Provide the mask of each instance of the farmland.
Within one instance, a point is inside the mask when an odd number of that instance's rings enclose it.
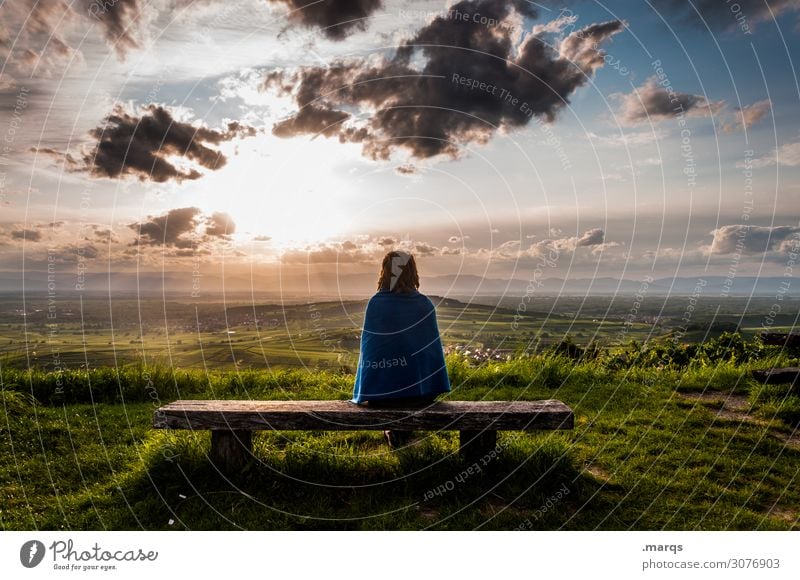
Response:
[[[65,299],[54,305],[33,296],[22,303],[18,298],[0,299],[0,360],[5,366],[19,368],[65,369],[151,363],[193,369],[238,368],[262,368],[352,369],[357,365],[360,332],[366,300],[316,301],[303,300],[282,304],[257,301],[205,302],[194,303],[176,300],[105,298]],[[444,347],[492,353],[504,358],[520,352],[535,352],[567,339],[583,345],[592,342],[604,349],[634,341],[670,340],[683,342],[700,341],[726,330],[739,330],[750,337],[763,327],[769,300],[761,298],[732,298],[717,302],[702,299],[693,304],[691,297],[676,297],[640,302],[633,296],[580,298],[538,296],[532,300],[521,297],[482,297],[480,304],[433,296]],[[787,331],[795,324],[800,301],[788,299],[782,312],[771,324],[774,331]]]

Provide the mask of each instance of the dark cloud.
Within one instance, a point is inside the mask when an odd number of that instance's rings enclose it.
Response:
[[[139,0],[83,0],[87,14],[101,24],[106,41],[114,48],[119,58],[124,58],[129,50],[140,48],[141,42],[136,36],[140,29],[139,22],[142,17],[142,9]]]
[[[444,154],[456,157],[462,144],[486,142],[497,131],[525,126],[535,116],[552,122],[577,88],[585,84],[596,69],[603,65],[602,51],[596,46],[624,29],[623,21],[594,24],[569,35],[558,50],[531,33],[520,44],[515,43],[515,13],[536,16],[531,4],[521,1],[463,0],[436,18],[396,50],[394,57],[367,61],[337,61],[326,67],[305,67],[292,72],[270,72],[264,86],[293,94],[300,111],[274,126],[273,133],[283,137],[304,134],[322,134],[345,142],[362,143],[363,154],[374,159],[387,159],[396,148],[402,148],[418,159]],[[456,18],[452,14],[479,15],[484,19]]]
[[[599,228],[595,228],[584,232],[584,234],[577,239],[575,245],[579,247],[593,246],[603,244],[605,233],[603,229]]]
[[[40,231],[32,229],[18,229],[16,230],[11,230],[10,235],[11,239],[16,240],[23,240],[32,242],[36,242],[41,241],[42,237],[42,233]]]
[[[711,247],[711,254],[725,254],[740,253],[744,254],[763,253],[771,251],[786,252],[797,252],[800,248],[800,227],[794,226],[777,226],[773,227],[759,226],[752,226],[744,224],[725,225],[712,231],[713,239]]]
[[[328,38],[332,40],[342,40],[354,31],[366,29],[367,19],[371,14],[382,6],[382,0],[267,0],[273,4],[281,4],[286,6],[290,11],[288,15],[289,20],[305,27],[317,28]]]
[[[112,229],[103,227],[97,225],[93,225],[92,228],[95,239],[101,242],[108,243],[115,243],[119,241],[119,237],[117,235]]]
[[[130,224],[128,227],[137,232],[138,236],[136,243],[140,245],[176,247],[185,249],[194,247],[197,242],[193,235],[200,222],[201,210],[196,207],[175,208],[160,216],[149,216],[147,221]]]
[[[617,95],[621,102],[617,115],[622,123],[628,125],[650,122],[657,122],[670,118],[674,118],[684,115],[688,117],[703,117],[715,115],[725,107],[725,101],[710,101],[704,96],[674,91],[660,85],[655,77],[651,77],[642,85],[629,94]]]
[[[418,254],[422,256],[428,256],[437,254],[440,249],[425,242],[417,242],[414,247],[414,251]]]
[[[74,254],[74,255],[83,259],[96,259],[99,255],[99,250],[92,244],[86,244],[82,245],[74,244],[69,244],[60,248],[62,250]]]
[[[191,255],[195,252],[209,252],[213,242],[221,240],[229,240],[236,227],[230,215],[223,212],[215,212],[205,216],[198,207],[185,207],[170,210],[160,216],[149,216],[144,221],[128,224],[128,227],[138,234],[132,245],[145,246],[155,246],[177,250],[171,254],[179,257]]]
[[[274,125],[273,134],[279,137],[289,137],[299,134],[320,134],[328,137],[337,134],[342,130],[340,123],[351,116],[347,113],[308,105],[291,117]]]
[[[654,0],[655,7],[660,11],[662,16],[673,24],[680,23],[689,23],[700,27],[705,30],[707,26],[714,30],[721,30],[727,32],[738,30],[743,33],[750,34],[754,26],[760,22],[772,21],[776,17],[785,12],[800,10],[800,6],[796,0],[737,0],[733,2],[722,0],[695,0],[691,3],[684,0]]]
[[[82,153],[79,160],[66,153],[67,166],[74,171],[88,171],[92,176],[114,178],[132,174],[142,181],[166,182],[198,179],[202,174],[194,168],[180,169],[166,159],[171,156],[184,157],[210,170],[216,170],[226,165],[227,159],[221,152],[207,146],[255,134],[255,129],[235,122],[229,123],[226,130],[217,130],[194,126],[188,123],[175,120],[169,111],[158,105],[148,105],[140,117],[129,114],[119,106],[105,119],[104,124],[90,131],[90,135],[96,140],[96,144]],[[48,149],[38,149],[44,153],[60,156],[64,154]]]

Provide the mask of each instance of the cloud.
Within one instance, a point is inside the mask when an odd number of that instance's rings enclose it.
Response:
[[[662,159],[658,157],[649,157],[647,158],[638,159],[634,161],[634,165],[638,168],[643,167],[648,167],[661,166],[663,163]]]
[[[291,117],[274,125],[272,132],[279,137],[289,137],[299,134],[320,134],[327,137],[337,134],[341,131],[340,123],[351,116],[347,113],[309,105]]]
[[[308,245],[303,248],[296,248],[285,250],[281,256],[281,262],[287,264],[317,264],[356,263],[373,264],[380,261],[388,249],[404,250],[422,257],[457,255],[461,253],[461,248],[440,247],[427,242],[407,239],[401,240],[393,236],[386,236],[374,237],[369,235],[357,236],[355,240],[332,241]]]
[[[94,238],[98,241],[105,243],[115,243],[119,242],[119,237],[112,229],[96,225],[92,225],[91,228],[93,231]]]
[[[653,0],[664,17],[676,16],[682,21],[700,27],[705,30],[707,25],[713,29],[731,32],[737,29],[746,34],[750,34],[753,27],[758,23],[771,21],[784,12],[800,10],[800,5],[794,0],[738,0],[734,2],[718,0],[696,0],[689,2],[682,0]]]
[[[598,245],[603,243],[605,234],[603,229],[595,228],[594,229],[588,230],[581,236],[575,240],[575,247],[582,247]]]
[[[670,134],[662,129],[655,129],[646,131],[630,131],[617,133],[609,135],[600,135],[590,132],[586,135],[597,144],[614,148],[621,147],[636,147],[650,144],[664,139]]]
[[[388,159],[395,150],[403,150],[417,160],[442,155],[457,157],[465,144],[486,143],[497,130],[509,130],[527,125],[534,116],[551,122],[568,103],[572,92],[589,81],[590,75],[603,64],[602,53],[596,46],[625,28],[620,20],[592,25],[568,35],[556,49],[532,33],[518,43],[512,25],[521,15],[536,16],[531,4],[521,1],[463,0],[450,7],[446,15],[437,16],[396,50],[394,56],[357,60],[339,60],[327,66],[313,66],[283,71],[270,71],[265,86],[283,93],[289,90],[300,110],[273,126],[273,134],[283,137],[307,134],[338,138],[340,142],[361,144],[363,154],[373,159]],[[447,16],[451,14],[477,14],[496,25]]]
[[[214,212],[212,215],[206,218],[206,226],[205,231],[206,235],[214,237],[220,237],[225,239],[229,239],[230,235],[235,233],[235,224],[232,218],[229,214],[222,212]]]
[[[649,122],[658,122],[683,115],[687,117],[706,117],[715,115],[725,107],[725,101],[708,101],[705,96],[687,93],[675,92],[660,85],[655,76],[649,78],[644,84],[628,94],[616,94],[615,97],[621,100],[617,115],[623,125],[632,125]]]
[[[528,253],[534,255],[538,255],[545,251],[552,249],[560,251],[574,251],[578,248],[590,247],[593,248],[615,245],[615,243],[605,244],[605,231],[600,228],[593,228],[585,231],[581,236],[570,236],[558,238],[545,239],[534,243],[530,247]]]
[[[417,242],[414,247],[414,251],[421,256],[427,256],[434,255],[440,252],[440,249],[427,243],[423,242]]]
[[[65,158],[67,167],[72,171],[84,171],[95,177],[113,178],[133,175],[142,181],[165,182],[171,180],[180,181],[198,179],[203,175],[195,168],[180,169],[168,160],[169,156],[184,157],[207,169],[217,170],[226,164],[227,159],[220,151],[207,146],[242,137],[254,135],[257,130],[234,121],[223,130],[208,129],[176,120],[169,111],[160,106],[152,104],[144,107],[141,116],[133,116],[118,105],[102,125],[90,131],[90,135],[97,143],[81,153],[80,159],[76,159],[69,153],[64,154],[47,148],[37,149],[42,153]]]
[[[573,26],[578,19],[578,16],[573,14],[563,14],[556,18],[543,24],[535,24],[531,33],[537,36],[549,33],[556,34],[561,33],[567,26]]]
[[[80,48],[91,36],[92,28],[96,26],[109,46],[114,49],[119,59],[124,59],[128,51],[142,47],[142,36],[148,22],[157,15],[158,10],[150,4],[146,5],[139,0],[17,0],[0,4],[0,56],[5,62],[5,69],[13,74],[29,78],[34,75],[47,77],[62,74],[64,67],[74,61],[81,62],[83,58]]]
[[[592,74],[595,70],[603,66],[605,53],[599,49],[599,45],[621,31],[626,26],[624,22],[616,20],[591,25],[571,33],[560,43],[559,52],[561,58],[569,60],[576,65],[588,75]]]
[[[140,48],[141,42],[136,35],[141,31],[140,24],[143,15],[139,0],[82,0],[86,6],[86,12],[100,23],[105,37],[108,42],[114,49],[120,58],[124,58],[128,51]]]
[[[752,168],[759,168],[777,164],[790,167],[800,167],[800,141],[796,141],[783,144],[779,148],[775,149],[772,153],[755,159],[751,162]],[[739,162],[736,167],[745,167],[744,162]]]
[[[382,6],[382,0],[267,0],[272,4],[284,4],[290,11],[288,17],[290,21],[308,28],[317,28],[326,37],[331,40],[340,41],[353,32],[366,29],[367,20],[370,15]]]
[[[285,251],[281,256],[281,262],[285,264],[323,264],[346,263],[375,262],[376,258],[374,254],[366,251],[351,241],[345,241],[308,246],[304,249],[293,249]]]
[[[41,241],[42,237],[42,233],[40,231],[32,229],[17,229],[15,230],[11,230],[10,235],[11,239],[16,240],[23,240],[31,242],[36,242]]]
[[[174,208],[161,216],[149,216],[146,221],[129,224],[128,227],[137,232],[138,236],[135,243],[139,245],[160,246],[170,246],[180,248],[191,248],[197,243],[189,234],[195,231],[200,222],[201,210],[196,207]]]
[[[57,248],[58,252],[61,253],[72,254],[78,259],[88,259],[92,260],[97,258],[99,255],[99,250],[92,244],[69,244]]]
[[[214,212],[206,215],[196,206],[171,209],[161,215],[149,216],[143,221],[128,224],[128,228],[135,232],[136,236],[134,240],[122,255],[126,257],[138,257],[148,249],[158,249],[158,257],[183,258],[204,255],[213,255],[221,250],[221,243],[226,246],[226,254],[236,255],[238,250],[231,251],[229,246],[230,236],[235,230],[235,224],[229,215],[222,212]],[[149,259],[150,254],[145,253],[144,258]]]
[[[772,227],[754,226],[743,224],[734,224],[721,227],[712,231],[713,239],[710,249],[711,254],[725,254],[740,253],[745,254],[764,253],[772,251],[783,252],[797,252],[800,247],[800,227],[792,226],[776,226]]]
[[[9,73],[0,73],[0,111],[4,111],[8,112],[13,111],[15,107],[19,108],[23,103],[19,99],[19,91],[15,80]]]
[[[521,244],[519,240],[510,240],[492,248],[480,248],[473,254],[481,260],[512,260],[519,259],[521,254],[520,249]]]
[[[68,45],[68,36],[72,30],[77,19],[77,14],[66,0],[19,0],[0,4],[0,20],[5,29],[0,40],[0,56],[4,62],[4,70],[19,76],[31,75],[35,72],[40,76],[48,76],[73,57],[76,51]]]
[[[766,99],[741,108],[736,110],[734,114],[734,120],[730,122],[723,122],[721,127],[724,132],[731,133],[737,130],[749,129],[753,125],[762,119],[771,109],[771,101]]]
[[[552,259],[552,255],[557,255],[562,252],[582,252],[586,254],[595,254],[620,245],[616,242],[605,242],[605,230],[599,228],[592,228],[577,236],[552,237],[532,243],[527,248],[523,247],[520,240],[511,240],[491,249],[481,248],[472,255],[481,259],[506,260],[519,260],[525,258],[543,258]],[[561,230],[554,230],[549,233],[554,236],[559,234]],[[525,236],[529,239],[536,236]]]

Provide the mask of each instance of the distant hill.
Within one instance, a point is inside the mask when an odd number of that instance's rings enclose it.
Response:
[[[238,275],[223,279],[218,276],[204,275],[194,280],[189,272],[144,272],[138,273],[120,272],[116,273],[87,273],[83,282],[83,292],[154,296],[166,293],[174,299],[217,299],[223,294],[245,293],[277,299],[307,296],[333,298],[349,298],[368,297],[375,292],[375,275],[323,273],[308,278],[304,275],[251,277]],[[540,295],[627,295],[637,293],[642,287],[642,279],[620,279],[609,277],[561,279],[551,278],[541,280],[541,286],[529,289],[530,281],[522,278],[504,279],[459,274],[423,277],[420,291],[445,297],[494,296],[523,296],[528,292]],[[738,277],[730,279],[720,276],[660,278],[649,283],[647,291],[650,295],[691,295],[701,283],[703,296],[776,296],[782,292],[790,296],[800,296],[800,284],[790,284],[786,290],[787,279],[780,277]],[[21,272],[0,271],[0,293],[20,293],[24,287]],[[25,291],[36,294],[47,293],[47,272],[26,271],[24,281]],[[56,277],[55,291],[61,295],[76,293],[77,274],[60,272]]]

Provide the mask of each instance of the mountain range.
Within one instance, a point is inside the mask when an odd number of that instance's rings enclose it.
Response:
[[[377,277],[372,274],[347,274],[325,273],[308,276],[250,276],[236,275],[224,278],[210,275],[193,275],[189,272],[138,272],[88,273],[80,280],[76,274],[58,273],[49,280],[47,272],[27,271],[24,276],[24,287],[26,294],[74,295],[81,292],[90,293],[138,295],[168,295],[173,299],[213,299],[225,294],[252,294],[260,296],[296,297],[300,296],[365,297],[374,293]],[[667,295],[691,295],[699,292],[703,296],[800,296],[800,284],[792,284],[792,278],[772,277],[740,277],[730,278],[719,276],[658,278],[648,282],[610,277],[562,279],[550,278],[539,280],[537,286],[522,278],[506,279],[484,277],[466,274],[423,277],[419,291],[429,294],[455,297],[539,294],[544,295],[630,295],[645,290],[648,294]],[[23,277],[20,272],[2,271],[0,275],[0,294],[20,294],[23,289]]]

